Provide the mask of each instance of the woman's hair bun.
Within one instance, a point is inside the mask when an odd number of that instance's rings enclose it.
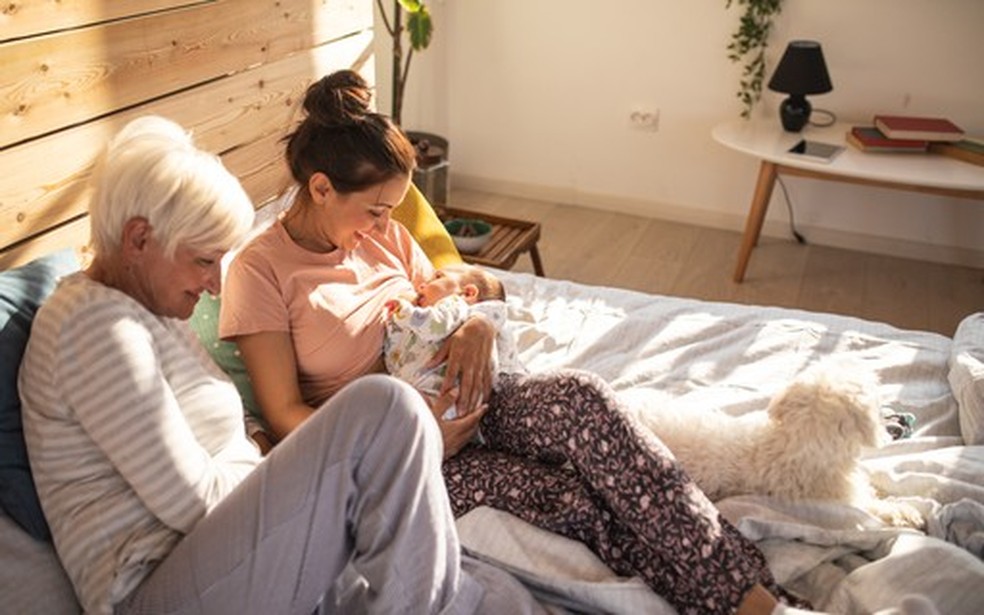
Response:
[[[309,86],[304,101],[304,107],[310,121],[325,127],[342,127],[360,123],[370,111],[371,93],[369,85],[359,73],[351,70],[342,70],[330,74]]]

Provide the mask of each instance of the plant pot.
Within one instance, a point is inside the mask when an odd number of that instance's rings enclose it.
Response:
[[[413,181],[434,208],[442,208],[448,205],[450,193],[449,153],[449,143],[444,137],[431,133],[416,131],[407,131],[406,134],[417,150],[417,167],[413,173]]]

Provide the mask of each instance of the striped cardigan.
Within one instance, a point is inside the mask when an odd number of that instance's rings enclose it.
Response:
[[[86,612],[109,613],[205,514],[229,493],[260,462],[260,455],[244,433],[242,403],[233,384],[210,360],[184,321],[156,316],[130,297],[78,273],[64,279],[37,314],[21,368],[19,390],[22,398],[24,429],[33,475],[58,553]]]

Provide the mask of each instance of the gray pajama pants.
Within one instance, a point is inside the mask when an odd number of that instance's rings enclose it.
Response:
[[[421,398],[410,387],[386,376],[368,376],[348,385],[276,448],[263,463],[191,531],[124,602],[116,606],[116,613],[311,614],[326,594],[324,611],[408,613],[538,612],[539,607],[524,588],[503,572],[469,561],[463,571],[459,544],[440,469],[442,454],[440,432]],[[362,591],[341,590],[339,579],[362,575]]]

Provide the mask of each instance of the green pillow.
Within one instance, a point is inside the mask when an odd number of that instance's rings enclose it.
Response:
[[[205,348],[219,367],[232,379],[242,399],[246,411],[254,418],[262,423],[263,420],[254,396],[248,374],[235,343],[221,340],[218,335],[218,325],[220,306],[220,298],[207,293],[203,293],[190,320],[190,325]]]

